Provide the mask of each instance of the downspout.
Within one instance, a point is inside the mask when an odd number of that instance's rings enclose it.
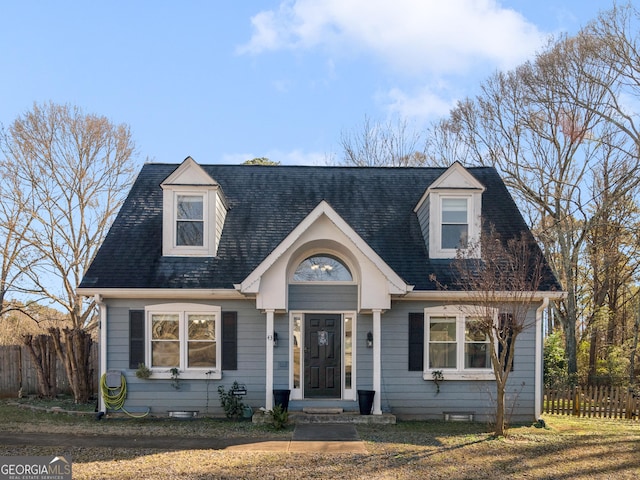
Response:
[[[543,388],[543,347],[542,322],[543,312],[549,307],[549,297],[543,297],[542,304],[537,308],[535,321],[536,331],[535,369],[534,403],[535,419],[539,419],[542,413]]]
[[[99,371],[99,391],[100,389],[100,380],[106,371],[107,363],[107,332],[106,328],[107,314],[107,307],[103,300],[102,296],[99,294],[94,294],[94,300],[99,309],[99,337],[100,341],[99,346],[100,350]],[[100,392],[98,393],[99,403],[99,412],[106,413],[106,408],[104,403],[104,399]]]

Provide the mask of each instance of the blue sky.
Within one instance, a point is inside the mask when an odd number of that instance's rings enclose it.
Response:
[[[358,130],[366,116],[379,121],[400,117],[418,129],[445,115],[456,100],[473,95],[482,80],[497,69],[510,69],[532,56],[550,34],[573,33],[613,3],[602,0],[269,0],[167,1],[121,0],[81,2],[20,0],[0,5],[0,121],[5,127],[37,102],[68,103],[131,127],[138,149],[139,161],[178,163],[190,155],[199,163],[236,163],[262,156],[288,164],[325,164],[328,159],[340,159],[340,132]]]

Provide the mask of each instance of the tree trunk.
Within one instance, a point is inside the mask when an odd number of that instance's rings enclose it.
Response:
[[[592,328],[590,336],[589,364],[589,379],[590,383],[594,384],[596,376],[597,371],[596,367],[597,361],[597,353],[598,333],[598,329],[595,325],[590,328]]]
[[[38,384],[39,396],[46,398],[54,398],[57,394],[56,366],[57,366],[55,351],[53,340],[50,335],[38,335],[35,337],[29,334],[23,336],[23,341],[29,352],[35,366]]]
[[[79,328],[63,328],[64,340],[64,345],[61,339],[61,334],[59,328],[50,328],[50,332],[52,336],[56,351],[64,366],[74,398],[75,403],[88,403],[91,396],[91,371],[89,363],[92,340],[90,334]]]
[[[496,383],[497,396],[496,411],[496,415],[495,436],[505,436],[505,386],[502,382],[498,381]]]

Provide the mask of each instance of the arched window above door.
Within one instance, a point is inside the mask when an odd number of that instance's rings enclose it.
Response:
[[[293,282],[353,282],[353,277],[351,271],[341,260],[334,256],[326,254],[319,254],[310,256],[300,263],[296,269],[293,278]]]

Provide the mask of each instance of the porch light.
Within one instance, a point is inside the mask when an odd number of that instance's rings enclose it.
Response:
[[[373,346],[373,335],[371,331],[367,332],[366,343],[367,348],[372,348]]]
[[[273,337],[273,345],[274,347],[278,347],[278,336],[277,332],[274,332]]]

